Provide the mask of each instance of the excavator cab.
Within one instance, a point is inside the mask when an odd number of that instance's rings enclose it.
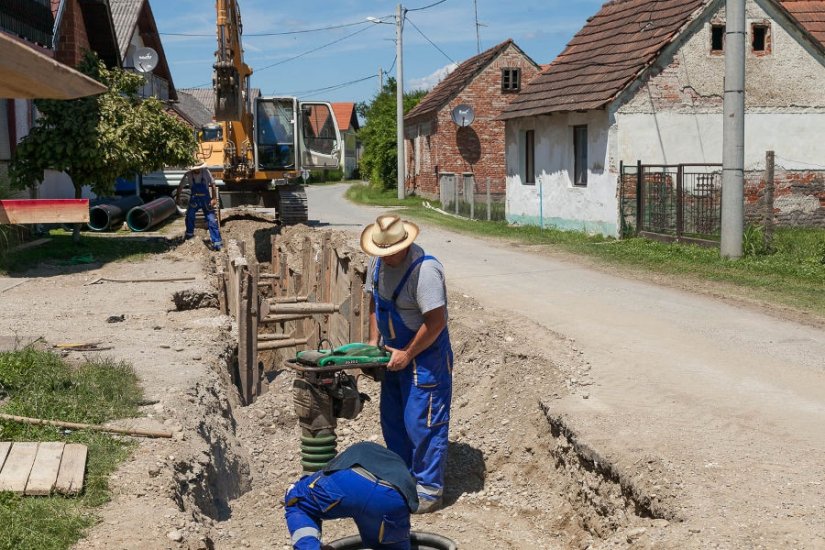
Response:
[[[317,102],[299,102],[295,97],[276,97],[272,98],[256,98],[254,108],[255,118],[254,125],[256,170],[260,173],[283,173],[288,177],[294,177],[303,170],[339,168],[340,164],[341,146],[341,137],[332,107],[329,103]]]

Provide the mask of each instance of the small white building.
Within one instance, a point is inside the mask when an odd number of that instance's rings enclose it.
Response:
[[[721,163],[725,54],[725,2],[721,0],[612,0],[585,24],[555,61],[526,86],[500,117],[506,121],[507,193],[507,219],[513,223],[540,225],[617,236],[621,233],[619,176],[620,164],[652,164]],[[746,211],[753,211],[761,199],[766,150],[775,150],[781,170],[776,185],[778,220],[799,225],[825,225],[825,1],[747,0],[746,101]]]

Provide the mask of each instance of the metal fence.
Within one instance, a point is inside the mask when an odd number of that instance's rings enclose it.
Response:
[[[637,234],[663,240],[687,241],[714,246],[718,244],[721,227],[721,210],[722,178],[721,165],[712,164],[645,165],[640,162],[635,165],[621,165],[621,209],[624,234]]]
[[[443,210],[470,219],[493,221],[502,221],[506,219],[506,188],[503,182],[496,182],[488,177],[482,182],[476,182],[473,175],[441,174],[439,179],[440,187],[440,200]]]

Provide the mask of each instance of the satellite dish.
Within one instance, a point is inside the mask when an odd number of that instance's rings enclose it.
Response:
[[[159,61],[158,53],[153,49],[149,47],[142,47],[136,49],[132,56],[132,61],[135,68],[138,72],[145,73],[150,73],[155,69]]]
[[[454,108],[451,113],[451,117],[454,123],[461,127],[469,127],[473,122],[475,117],[473,108],[470,105],[462,104]]]

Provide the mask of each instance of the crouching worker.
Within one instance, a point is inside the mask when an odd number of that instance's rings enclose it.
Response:
[[[191,183],[190,190],[191,194],[185,217],[185,240],[194,237],[195,220],[199,210],[203,210],[207,225],[213,249],[217,251],[221,249],[222,243],[217,216],[215,210],[218,206],[218,196],[214,180],[203,160],[188,170],[188,175]],[[180,198],[180,185],[174,199],[177,204]]]
[[[302,478],[288,489],[285,496],[285,516],[294,550],[321,550],[322,520],[353,518],[366,549],[410,550],[410,513],[418,507],[416,483],[403,460],[393,452],[375,443],[361,441],[338,454],[323,470]]]

